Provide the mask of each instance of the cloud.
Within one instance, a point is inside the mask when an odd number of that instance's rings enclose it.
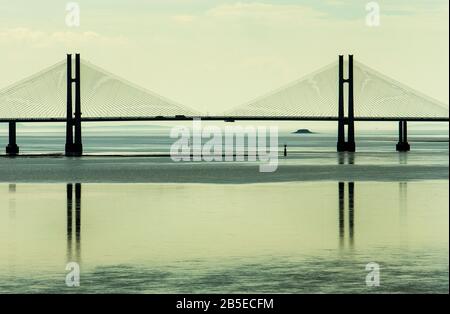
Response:
[[[123,37],[108,37],[92,31],[84,31],[80,32],[72,31],[65,31],[47,32],[39,30],[34,30],[29,28],[20,27],[14,28],[0,29],[0,44],[9,45],[13,44],[17,45],[21,45],[21,44],[34,47],[48,47],[54,45],[74,46],[79,45],[95,43],[98,44],[125,44],[127,40]]]
[[[176,21],[174,22],[184,23],[188,23],[193,22],[196,18],[196,16],[192,15],[174,15],[176,16],[172,16],[172,20]]]
[[[266,27],[282,28],[299,26],[302,27],[309,27],[327,21],[328,14],[306,5],[292,4],[272,4],[260,2],[236,2],[234,3],[225,3],[214,6],[194,14],[178,15],[173,15],[169,16],[170,21],[175,22],[180,25],[187,24],[192,24],[198,28],[214,29],[222,31],[227,29],[232,32],[235,29],[245,27],[245,32],[249,31],[255,33],[259,32],[254,30],[258,27]]]
[[[362,0],[326,0],[320,1],[314,0],[290,1],[292,0],[274,1],[270,2],[265,0],[261,0],[258,2],[242,1],[234,3],[221,4],[208,11],[209,15],[225,17],[240,17],[249,18],[253,17],[262,18],[272,18],[287,17],[319,19],[336,20],[357,20],[366,15],[366,4],[373,0],[360,1]],[[387,1],[378,0],[372,1],[380,4],[382,14],[393,16],[435,14],[441,11],[448,11],[448,2],[443,0],[426,1],[422,0],[411,0],[407,2],[403,0],[391,0]]]
[[[45,37],[45,33],[41,31],[36,31],[26,28],[15,28],[11,29],[0,30],[0,43],[16,43],[23,42],[36,43],[41,41]]]
[[[207,11],[206,15],[210,17],[223,18],[235,18],[258,19],[295,19],[299,21],[306,19],[324,18],[324,13],[303,5],[290,5],[284,4],[284,5],[261,3],[253,2],[255,3],[248,3],[238,2],[233,4],[226,4],[220,5]]]

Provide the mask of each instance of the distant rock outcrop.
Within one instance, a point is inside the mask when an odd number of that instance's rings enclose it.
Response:
[[[299,129],[296,131],[292,133],[295,134],[316,134],[308,129]]]

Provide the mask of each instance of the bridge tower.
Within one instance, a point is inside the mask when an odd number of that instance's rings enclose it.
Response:
[[[353,73],[353,55],[349,55],[348,79],[344,79],[344,55],[339,55],[339,85],[338,108],[338,135],[337,152],[355,152],[356,148],[355,142],[354,113],[354,94],[353,87],[354,89]],[[345,115],[345,110],[344,105],[345,99],[344,84],[348,83],[348,97],[347,118]],[[344,133],[347,125],[347,139]]]
[[[75,78],[72,77],[72,55],[68,53],[67,58],[67,110],[66,133],[66,139],[65,152],[66,156],[81,156],[83,153],[82,137],[81,122],[81,98],[80,75],[80,54],[76,54],[75,59]],[[75,103],[75,110],[73,114],[73,100]],[[73,83],[75,86],[75,94],[73,94]]]

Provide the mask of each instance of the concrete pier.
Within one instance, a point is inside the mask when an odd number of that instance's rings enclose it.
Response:
[[[17,156],[19,153],[19,148],[17,144],[16,135],[16,122],[9,122],[9,143],[6,148],[6,154],[9,156]]]
[[[396,150],[400,152],[406,152],[410,151],[410,144],[408,143],[407,126],[407,121],[403,120],[399,122],[399,141],[397,145],[396,146]]]

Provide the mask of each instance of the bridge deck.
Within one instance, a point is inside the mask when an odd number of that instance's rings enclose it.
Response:
[[[288,117],[242,116],[200,116],[196,117],[192,116],[168,116],[166,117],[159,116],[155,117],[112,117],[82,118],[82,122],[112,122],[135,121],[187,121],[195,119],[200,119],[206,121],[226,121],[230,122],[237,121],[338,121],[338,117]],[[449,117],[375,117],[355,117],[355,121],[400,121],[423,122],[448,122],[450,121]],[[66,118],[28,118],[6,119],[0,118],[0,123],[17,122],[66,122]]]

